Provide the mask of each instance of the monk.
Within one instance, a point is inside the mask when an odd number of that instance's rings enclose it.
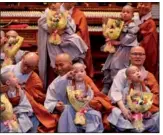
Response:
[[[22,87],[24,87],[26,95],[28,99],[37,118],[42,125],[40,127],[39,125],[38,131],[41,132],[54,132],[56,129],[56,122],[57,116],[55,116],[51,114],[46,110],[42,104],[44,103],[45,97],[45,92],[43,89],[43,85],[41,80],[37,74],[33,71],[36,67],[38,64],[38,62],[39,58],[37,54],[33,52],[30,52],[26,54],[20,62],[15,65],[12,65],[2,68],[1,72],[9,71],[14,72],[16,77],[18,78],[19,84],[21,84]]]
[[[86,17],[85,15],[79,8],[75,7],[76,2],[67,2],[62,4],[63,8],[66,8],[64,9],[69,10],[70,13],[75,22],[76,26],[76,33],[84,40],[88,47],[87,54],[86,53],[85,63],[87,67],[86,72],[87,70],[87,74],[91,77],[93,77],[94,73],[92,58],[91,51],[90,40],[88,28]]]
[[[152,94],[153,92],[153,102],[152,106],[148,111],[143,114],[144,116],[143,122],[144,126],[144,129],[140,132],[159,132],[159,87],[158,83],[155,78],[154,75],[146,70],[143,65],[146,58],[146,56],[144,48],[140,46],[135,46],[137,47],[132,47],[131,52],[130,50],[130,55],[129,59],[130,59],[132,65],[138,67],[142,75],[141,77],[145,84],[149,89]],[[121,70],[120,70],[115,77],[113,81],[113,83],[110,90],[110,93],[107,95],[111,97],[113,103],[117,104],[117,107],[113,108],[112,112],[110,114],[107,119],[115,128],[118,132],[126,132],[124,131],[129,130],[132,132],[139,132],[141,131],[137,131],[133,126],[131,122],[132,118],[131,111],[126,106],[125,97],[126,95],[125,88],[130,87],[129,83],[126,78],[126,68]]]
[[[66,28],[64,28],[60,34],[61,43],[60,41],[57,45],[55,42],[50,42],[49,39],[51,34],[54,33],[53,29],[47,25],[47,16],[48,16],[50,12],[57,11],[62,14],[63,13],[63,14],[66,12],[60,12],[62,11],[57,10],[57,6],[55,9],[49,9],[45,10],[45,12],[40,18],[38,21],[38,28],[39,26],[38,33],[38,50],[39,56],[41,60],[39,62],[39,73],[42,80],[45,88],[47,85],[47,76],[47,71],[49,72],[47,69],[49,65],[48,60],[48,55],[50,59],[50,65],[52,69],[55,69],[55,62],[54,60],[56,56],[57,55],[61,53],[68,53],[73,59],[73,61],[83,63],[84,60],[87,52],[88,48],[86,44],[82,39],[82,38],[75,33],[76,29],[76,26],[72,18],[68,13],[66,16],[67,23],[66,24]],[[53,76],[53,80],[55,77],[56,76]],[[63,21],[62,18],[61,21]]]
[[[148,2],[141,2],[140,4],[139,2],[137,7],[139,12],[141,24],[139,25],[140,29],[140,33],[142,37],[142,40],[140,42],[140,46],[141,46],[145,49],[146,53],[146,59],[144,65],[145,69],[152,73],[156,76],[156,79],[158,79],[158,75],[157,77],[158,71],[158,64],[159,60],[158,59],[159,57],[158,52],[159,48],[158,35],[156,28],[156,25],[153,19],[152,18],[151,9],[152,11],[152,3]]]
[[[47,108],[49,112],[54,113],[58,113],[62,115],[60,116],[64,116],[64,114],[66,114],[66,109],[67,111],[71,108],[65,108],[66,107],[67,107],[68,100],[67,99],[65,85],[68,82],[64,81],[66,80],[65,76],[68,72],[72,70],[72,61],[71,57],[67,54],[66,53],[62,53],[62,54],[57,55],[56,60],[56,71],[59,75],[49,86],[47,92],[46,99],[44,105]],[[99,90],[93,82],[87,75],[85,78],[85,82],[90,86],[94,93],[94,99],[90,102],[90,106],[96,110],[102,112],[103,115],[105,113],[109,114],[112,108],[110,101],[108,98],[108,97],[101,93],[100,92]],[[61,121],[61,120],[65,121],[64,129],[62,129],[61,124],[58,128],[59,132],[77,132],[77,129],[76,128],[74,125],[69,128],[67,127],[71,124],[66,125],[66,121],[63,119],[59,120]],[[101,124],[97,127],[96,128],[98,129],[94,129],[94,127],[87,129],[86,128],[86,132],[101,132],[102,129],[99,127]],[[109,125],[105,118],[105,125]],[[72,122],[72,118],[68,119]],[[82,129],[81,128],[78,132],[81,132]],[[65,110],[65,112],[64,113],[64,108]],[[62,94],[59,93],[61,92]]]
[[[8,31],[5,35],[4,31],[1,31],[1,46],[0,44],[1,52],[1,58],[2,64],[3,66],[10,65],[8,62],[8,64],[3,63],[6,59],[7,58],[11,58],[11,62],[10,63],[13,64],[18,63],[22,58],[25,53],[27,53],[27,51],[24,51],[20,49],[21,46],[23,41],[23,40],[23,38],[21,37],[22,39],[21,39],[20,38],[18,34],[16,31],[12,30]],[[9,52],[8,53],[7,55],[6,53],[6,48],[8,48],[9,48]],[[10,45],[14,47],[10,48],[9,47],[10,47]],[[17,38],[19,37],[19,39],[18,41]],[[5,46],[9,46],[7,47]]]

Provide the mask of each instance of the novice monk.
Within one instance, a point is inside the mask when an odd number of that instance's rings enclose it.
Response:
[[[0,40],[3,40],[1,46],[1,59],[3,63],[2,62],[2,67],[13,64],[18,63],[22,58],[22,56],[28,51],[24,51],[20,50],[20,48],[22,45],[24,38],[19,36],[17,32],[13,30],[11,30],[7,32],[5,36],[5,33],[2,31],[1,30],[2,35],[1,33],[2,39]]]
[[[19,132],[20,130],[19,131],[19,126],[17,120],[17,119],[13,111],[13,109],[12,105],[9,100],[7,96],[6,95],[6,91],[7,91],[9,87],[7,85],[3,85],[0,80],[0,133]]]
[[[72,70],[72,61],[71,57],[67,54],[65,53],[64,53],[57,55],[57,56],[55,60],[56,62],[56,71],[59,75],[51,84],[48,89],[45,102],[44,105],[48,110],[49,112],[54,113],[59,113],[63,112],[65,106],[68,106],[63,104],[65,103],[68,104],[66,90],[65,88],[62,92],[56,90],[59,90],[55,88],[58,87],[59,87],[60,83],[57,82],[64,80],[65,80],[66,76],[63,76],[67,73]],[[86,82],[91,88],[95,94],[95,98],[93,102],[90,105],[95,107],[95,109],[102,111],[101,110],[110,112],[112,107],[111,106],[109,100],[106,96],[99,96],[101,93],[91,79],[87,76],[85,76],[85,80]],[[68,132],[75,131],[77,132],[77,130],[75,126],[71,127],[71,125],[69,124],[64,123],[65,125],[65,126],[63,126],[68,128],[63,130],[67,130]],[[96,130],[92,132],[97,132],[100,128],[99,126]],[[87,132],[93,130],[93,128],[87,129]],[[66,88],[67,84],[67,81],[66,84],[62,85],[61,83],[61,85]],[[74,118],[70,117],[72,121]],[[58,98],[62,99],[63,100],[58,100]],[[57,91],[57,93],[55,93],[56,91]],[[106,108],[106,110],[103,109]],[[57,96],[57,100],[56,98]],[[96,126],[98,126],[97,124]],[[70,127],[66,127],[68,126]],[[74,115],[75,117],[75,114]]]
[[[87,119],[85,115],[86,115],[87,111],[91,109],[89,106],[89,101],[93,98],[94,94],[92,90],[89,85],[87,85],[84,79],[85,75],[86,77],[86,73],[85,68],[87,67],[83,64],[79,63],[75,63],[73,66],[72,72],[71,70],[67,75],[71,80],[69,82],[69,86],[67,86],[67,90],[68,98],[71,104],[75,110],[76,111],[77,111],[76,113],[74,122],[75,124],[84,125],[86,124],[86,119]],[[75,99],[75,103],[74,101]]]
[[[88,47],[88,50],[85,58],[85,62],[87,69],[86,67],[86,71],[88,75],[88,76],[93,77],[94,73],[93,64],[91,51],[90,38],[88,28],[87,20],[85,15],[83,11],[82,11],[74,5],[77,3],[73,2],[67,2],[63,3],[60,7],[61,7],[61,10],[68,10],[70,14],[75,22],[76,26],[76,30],[75,33],[77,33],[85,42]]]
[[[110,40],[111,44],[116,46],[118,45],[117,51],[113,54],[109,54],[109,55],[102,69],[102,70],[104,73],[104,80],[103,78],[104,83],[104,87],[102,91],[103,93],[107,95],[110,88],[112,84],[114,78],[118,71],[121,69],[128,67],[129,63],[129,55],[131,47],[136,46],[138,45],[136,33],[137,33],[139,29],[137,25],[132,21],[134,11],[132,6],[129,5],[127,5],[123,7],[121,14],[122,19],[124,22],[124,27],[120,36],[120,41]]]
[[[129,83],[129,87],[126,87],[123,91],[124,94],[125,92],[123,99],[124,97],[124,103],[130,110],[132,114],[131,113],[131,118],[132,118],[131,122],[133,126],[137,132],[141,132],[144,130],[145,126],[143,123],[144,118],[149,117],[147,116],[152,115],[149,111],[150,107],[151,108],[153,101],[153,95],[150,91],[148,87],[145,86],[145,83],[142,77],[143,77],[143,75],[140,71],[138,67],[132,65],[126,69],[126,75]]]
[[[44,13],[38,21],[38,51],[40,59],[39,64],[39,73],[42,80],[45,88],[46,88],[47,84],[47,68],[49,65],[47,62],[48,59],[47,59],[49,55],[50,61],[50,65],[54,70],[55,66],[55,61],[54,61],[56,56],[61,53],[67,53],[71,56],[74,61],[83,62],[84,59],[86,55],[88,48],[86,44],[82,39],[81,37],[76,34],[75,35],[76,27],[76,26],[73,20],[69,14],[66,15],[56,20],[63,22],[61,23],[60,24],[65,24],[65,23],[67,20],[66,27],[61,31],[60,36],[60,40],[59,44],[49,42],[49,38],[53,32],[54,35],[56,35],[56,33],[48,24],[47,18],[49,13],[50,12],[54,12],[57,10],[55,9],[49,9],[48,11]],[[60,14],[66,14],[67,12],[68,11],[63,12],[59,11],[56,11]],[[54,25],[52,22],[52,26],[55,25],[56,25],[56,22]],[[59,23],[58,22],[57,24],[59,25]],[[54,75],[53,78],[54,80]]]
[[[38,75],[34,72],[34,70],[38,64],[38,62],[39,58],[37,54],[33,52],[30,52],[26,54],[20,62],[15,65],[11,65],[3,68],[1,70],[2,73],[6,71],[10,71],[14,72],[19,81],[19,84],[23,85],[25,88],[25,92],[28,99],[30,103],[35,114],[39,121],[43,126],[39,127],[39,132],[54,132],[56,128],[56,122],[57,116],[54,116],[47,111],[42,104],[44,102],[45,98],[45,92],[43,89],[43,85],[41,80]]]
[[[14,73],[10,72],[11,71],[7,71],[1,74],[1,81],[3,85],[7,85],[9,89],[8,89],[6,93],[10,101],[13,106],[13,110],[17,117],[20,128],[20,131],[24,133],[28,132],[29,133],[35,133],[37,132],[37,128],[39,124],[39,122],[36,117],[33,111],[31,104],[30,105],[29,101],[26,96],[25,91],[21,89],[20,85],[18,84],[18,80],[15,76]]]

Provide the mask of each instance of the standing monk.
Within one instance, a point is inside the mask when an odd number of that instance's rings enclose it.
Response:
[[[62,4],[61,8],[66,8],[64,9],[69,10],[69,12],[74,20],[76,25],[76,33],[84,40],[88,47],[87,53],[85,59],[85,63],[87,67],[86,72],[87,70],[87,74],[91,77],[93,77],[94,73],[92,60],[91,49],[89,35],[88,27],[86,17],[84,13],[79,9],[75,7],[75,4],[77,4],[73,2],[70,2]]]
[[[140,42],[140,46],[141,46],[145,49],[146,53],[146,59],[144,65],[145,69],[152,73],[156,76],[156,75],[158,71],[158,34],[156,29],[156,25],[153,19],[152,18],[151,10],[152,8],[152,4],[149,2],[141,2],[143,3],[139,3],[137,7],[139,12],[141,22],[140,27],[140,33],[142,37],[142,40]]]

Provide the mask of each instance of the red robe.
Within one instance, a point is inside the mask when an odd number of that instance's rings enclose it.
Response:
[[[59,116],[58,115],[50,114],[44,106],[42,105],[44,102],[45,98],[45,94],[43,94],[43,85],[38,75],[34,72],[30,75],[30,76],[26,83],[25,87],[26,93],[26,95],[29,101],[32,106],[32,108],[35,114],[39,121],[39,122],[43,125],[39,126],[38,131],[41,132],[52,132],[56,131],[57,123]],[[43,103],[41,104],[39,103]]]
[[[86,55],[85,62],[87,67],[86,71],[87,69],[87,74],[91,77],[93,77],[94,74],[93,65],[91,51],[90,40],[88,29],[87,21],[85,16],[84,13],[77,8],[74,7],[73,10],[72,14],[72,18],[74,19],[76,26],[76,33],[84,40],[88,47],[88,50]]]
[[[157,78],[156,74],[158,74],[158,61],[159,63],[158,50],[159,46],[158,45],[158,34],[156,30],[156,26],[154,20],[151,18],[149,18],[149,19],[145,21],[145,22],[140,25],[140,33],[142,34],[143,38],[144,39],[140,42],[140,46],[144,47],[144,48],[146,52],[146,59],[144,65],[145,69],[150,72],[154,74],[156,77]]]

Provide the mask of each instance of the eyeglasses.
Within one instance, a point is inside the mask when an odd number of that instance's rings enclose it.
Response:
[[[145,56],[145,53],[131,53],[131,55],[135,56],[139,55],[140,56]]]

